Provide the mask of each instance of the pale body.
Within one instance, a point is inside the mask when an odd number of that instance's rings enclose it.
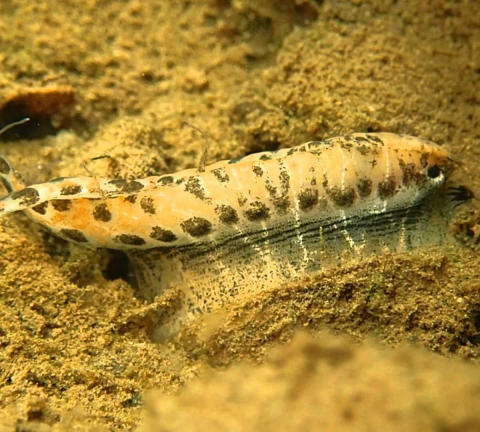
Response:
[[[176,328],[184,321],[228,303],[238,296],[277,286],[306,274],[311,274],[344,257],[385,250],[401,250],[443,242],[447,235],[449,203],[445,185],[454,165],[446,149],[433,143],[413,137],[380,133],[376,134],[357,134],[304,144],[291,149],[253,154],[236,161],[222,161],[206,167],[202,173],[192,169],[165,176],[151,177],[130,182],[85,177],[60,179],[14,192],[0,201],[0,215],[21,210],[56,234],[65,239],[98,247],[125,250],[133,261],[143,296],[150,299],[171,287],[179,287],[185,294],[183,308],[172,316],[171,325]],[[0,170],[9,189],[19,188],[14,170],[2,158]]]

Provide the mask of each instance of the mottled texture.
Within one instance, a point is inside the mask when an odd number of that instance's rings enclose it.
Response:
[[[272,295],[260,290],[248,301],[208,322],[204,333],[191,331],[169,344],[157,346],[152,335],[170,306],[174,310],[176,289],[166,291],[150,304],[138,300],[138,291],[120,279],[110,280],[127,266],[118,253],[69,245],[43,232],[24,216],[0,218],[2,381],[0,392],[1,425],[7,430],[102,430],[135,429],[144,417],[145,389],[158,388],[162,396],[160,427],[174,428],[177,421],[197,428],[213,418],[213,427],[288,427],[293,420],[308,430],[328,421],[332,429],[371,430],[373,426],[387,430],[463,431],[476,426],[475,373],[465,370],[459,357],[475,362],[480,349],[475,345],[478,304],[478,253],[462,247],[422,248],[343,265],[325,270],[329,284],[307,277],[297,285],[289,281]],[[76,91],[73,123],[60,123],[61,111],[13,130],[0,141],[0,149],[31,184],[45,182],[55,176],[85,175],[81,164],[104,153],[112,157],[87,163],[94,177],[135,179],[198,167],[207,142],[202,135],[182,123],[186,121],[200,129],[209,139],[208,163],[358,131],[386,131],[426,137],[444,146],[465,164],[458,177],[475,192],[480,190],[480,134],[478,121],[480,10],[476,1],[417,0],[233,1],[126,1],[39,2],[1,1],[2,103],[33,88],[69,85]],[[384,341],[378,353],[359,353],[336,365],[335,349],[321,343],[320,352],[328,360],[315,363],[317,349],[307,346],[288,347],[291,334],[300,327],[317,336],[318,329]],[[410,342],[448,358],[437,366],[420,353],[399,354],[399,369],[379,358]],[[285,345],[285,354],[273,361],[277,371],[266,365],[265,379],[254,371],[273,345]],[[238,385],[224,374],[230,364],[247,357]],[[1,125],[22,117],[19,108],[1,111]],[[322,173],[317,173],[294,191],[322,182]],[[226,235],[246,228],[241,210],[242,222],[231,230],[219,223]],[[135,195],[117,198],[130,211]],[[185,398],[171,400],[182,386]],[[320,396],[333,409],[321,409]],[[201,377],[212,368],[212,380]],[[312,366],[326,379],[311,374]],[[213,330],[219,322],[224,328],[220,333]],[[182,214],[177,224],[193,215]],[[371,198],[378,196],[374,181]],[[59,213],[47,207],[49,217]],[[237,180],[230,176],[230,189]],[[290,209],[297,205],[292,195]]]

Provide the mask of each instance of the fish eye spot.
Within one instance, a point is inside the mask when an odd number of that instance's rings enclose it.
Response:
[[[430,166],[427,171],[427,173],[428,177],[434,179],[438,177],[441,173],[440,167],[436,164],[431,166]]]

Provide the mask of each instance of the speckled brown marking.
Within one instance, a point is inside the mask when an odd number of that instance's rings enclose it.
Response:
[[[356,198],[356,193],[354,189],[350,187],[348,187],[343,190],[336,186],[326,191],[332,200],[338,207],[345,208],[351,207],[354,203]]]
[[[390,177],[385,180],[379,183],[378,186],[378,196],[383,200],[384,200],[391,197],[395,194],[396,188],[396,183],[394,177]]]
[[[39,214],[44,215],[46,214],[49,202],[47,201],[44,202],[33,207],[31,209]]]
[[[267,161],[272,159],[272,158],[271,154],[264,154],[259,157],[259,160],[263,161]]]
[[[72,205],[72,201],[68,199],[64,199],[66,200],[51,200],[52,207],[56,210],[60,212],[64,212],[69,211]]]
[[[0,173],[6,175],[8,175],[9,174],[11,170],[10,166],[6,160],[4,158],[0,157]]]
[[[150,239],[151,238],[155,240],[167,243],[169,243],[173,242],[177,240],[177,236],[170,230],[164,229],[160,227],[156,226],[154,226],[150,235]]]
[[[81,192],[82,191],[82,187],[79,185],[67,185],[62,188],[60,192],[61,195],[75,195]]]
[[[13,200],[19,200],[21,205],[26,205],[30,206],[36,203],[40,198],[40,196],[37,190],[33,188],[29,187],[28,187],[19,191],[12,193],[11,198]]]
[[[242,161],[245,158],[243,157],[237,157],[239,158],[235,158],[227,161],[227,164],[235,164]]]
[[[358,137],[354,137],[354,140],[357,144],[358,146],[358,143],[369,143],[369,142],[368,138],[360,136],[356,136]]]
[[[354,146],[353,143],[349,142],[344,142],[340,144],[341,148],[342,148],[348,151],[352,151],[351,150],[353,147]]]
[[[372,182],[370,179],[366,178],[360,178],[357,182],[357,188],[359,195],[361,198],[365,198],[371,195],[372,191]]]
[[[277,188],[271,181],[267,179],[265,182],[265,188],[268,192],[270,196],[271,197],[275,197],[277,194]]]
[[[126,193],[132,193],[141,190],[144,186],[139,182],[134,180],[130,181],[128,181],[123,179],[120,179],[116,180],[112,180],[108,183],[116,187],[118,191]]]
[[[272,203],[275,208],[278,215],[284,215],[290,210],[291,206],[290,200],[289,196],[285,194],[285,195],[278,197],[271,198]]]
[[[219,181],[223,183],[228,182],[229,182],[229,177],[225,170],[220,168],[218,168],[211,171]]]
[[[280,172],[279,176],[280,184],[283,190],[287,193],[290,187],[290,176],[286,170],[284,169]]]
[[[142,238],[136,235],[121,234],[121,235],[116,236],[114,240],[125,245],[134,246],[141,246],[145,244],[145,240]]]
[[[310,149],[315,148],[327,146],[327,147],[331,147],[332,145],[332,139],[327,139],[323,141],[312,141],[308,143]],[[299,150],[297,146],[298,151],[306,151],[305,146],[302,146]]]
[[[256,201],[250,204],[251,208],[245,211],[244,213],[247,219],[253,222],[267,221],[270,217],[270,210],[265,204],[260,201]]]
[[[108,222],[112,219],[112,215],[107,206],[105,203],[100,203],[94,208],[93,215],[94,219],[103,222]]]
[[[163,176],[157,180],[157,184],[162,185],[168,185],[174,183],[174,178],[171,176]]]
[[[156,210],[154,204],[154,200],[150,197],[143,197],[140,202],[140,205],[144,212],[152,215],[156,214]]]
[[[370,148],[365,145],[360,145],[356,147],[356,149],[361,155],[365,156],[370,153]]]
[[[299,207],[301,211],[307,212],[311,210],[318,204],[319,198],[319,193],[317,189],[308,188],[301,191],[298,195]]]
[[[384,145],[384,141],[379,137],[375,135],[371,134],[368,137],[369,141],[375,143],[382,145]]]
[[[181,223],[182,230],[188,234],[193,237],[201,237],[209,234],[212,230],[212,223],[204,218],[198,217],[193,217]]]
[[[245,205],[248,200],[244,195],[240,194],[239,194],[237,199],[238,203],[239,206],[242,207]]]
[[[84,234],[80,231],[75,229],[67,229],[64,228],[59,231],[60,235],[76,242],[83,243],[87,243],[88,241]]]
[[[402,181],[405,186],[409,186],[414,182],[415,182],[418,175],[415,165],[412,163],[406,163],[402,160],[404,159],[399,159],[399,165],[403,173],[402,180]]]
[[[211,201],[211,199],[207,197],[206,192],[200,180],[197,176],[191,176],[193,177],[189,177],[185,184],[185,191],[186,191],[192,194],[196,197],[204,201]]]
[[[262,177],[264,172],[262,167],[258,165],[253,165],[253,167],[252,169],[256,177]]]
[[[219,217],[220,221],[225,224],[230,225],[237,223],[239,220],[238,214],[234,208],[228,205],[220,205],[215,208],[215,212]]]
[[[124,196],[124,201],[128,202],[132,204],[136,204],[135,203],[137,199],[137,194],[132,194],[125,197]]]

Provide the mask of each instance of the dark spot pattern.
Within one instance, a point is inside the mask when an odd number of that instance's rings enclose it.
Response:
[[[357,182],[357,189],[360,196],[360,197],[364,198],[369,197],[372,191],[372,182],[370,179],[364,178],[366,179],[359,179]]]
[[[6,175],[10,174],[11,168],[9,164],[4,158],[0,157],[0,173]]]
[[[286,170],[282,170],[279,176],[280,184],[285,193],[289,190],[290,184],[290,176]]]
[[[189,177],[185,185],[185,191],[186,191],[192,194],[196,197],[204,201],[211,201],[211,199],[206,196],[206,191],[203,186],[199,177]]]
[[[297,148],[292,148],[287,152],[287,156],[290,156],[299,151],[298,150]]]
[[[232,207],[228,205],[220,205],[215,208],[215,212],[219,217],[220,221],[225,224],[229,225],[237,223],[239,219],[238,215],[235,209]]]
[[[157,184],[162,185],[168,185],[173,183],[174,182],[174,178],[171,176],[166,176],[162,177],[157,180]]]
[[[350,142],[344,142],[340,141],[340,146],[341,148],[346,150],[350,152],[353,147],[353,144]]]
[[[365,156],[370,153],[370,148],[365,145],[360,145],[356,147],[356,150],[363,156]]]
[[[112,215],[107,206],[106,203],[102,203],[97,205],[94,209],[93,214],[94,219],[98,221],[104,222],[108,222],[112,219]]]
[[[69,211],[72,205],[72,201],[68,199],[64,199],[66,200],[51,200],[52,207],[56,210],[60,212],[62,212]]]
[[[227,162],[229,165],[236,164],[236,163],[241,161],[245,156],[242,156],[238,158],[231,159]]]
[[[230,164],[235,164],[239,162],[243,159],[245,158],[243,157],[238,157],[240,158],[235,158],[228,161],[227,163]]]
[[[144,212],[152,215],[156,214],[156,210],[154,204],[154,200],[150,197],[143,197],[140,202],[140,205]]]
[[[416,182],[416,179],[418,175],[416,168],[414,163],[406,163],[401,159],[399,159],[399,165],[403,175],[402,176],[402,181],[405,186],[408,186],[414,182]]]
[[[275,187],[270,180],[267,179],[265,182],[265,187],[268,192],[270,196],[270,199],[273,205],[276,209],[279,215],[283,215],[287,213],[290,207],[290,201],[289,197],[287,193],[288,192],[288,188],[281,193],[278,192],[279,188]]]
[[[29,187],[28,187],[16,192],[15,192],[11,195],[11,199],[14,200],[20,200],[20,205],[25,206],[30,206],[36,203],[40,200],[40,196],[38,191],[36,189]]]
[[[193,237],[199,237],[207,235],[212,231],[212,226],[211,222],[206,219],[199,217],[193,217],[181,223],[181,229],[188,234]]]
[[[355,140],[357,144],[360,143],[369,143],[369,138],[367,137],[357,136],[356,135]]]
[[[44,215],[46,214],[49,202],[47,201],[44,202],[33,207],[31,209],[39,214]]]
[[[271,181],[267,179],[266,181],[265,179],[265,187],[271,197],[275,197],[277,194],[277,187],[275,187]]]
[[[263,161],[267,161],[272,159],[272,158],[271,154],[267,153],[268,154],[262,154],[259,158],[259,160]]]
[[[154,226],[150,235],[150,239],[151,238],[155,240],[167,243],[169,243],[173,242],[177,240],[177,236],[170,230],[164,229],[160,227],[156,226]]]
[[[333,145],[333,140],[331,139],[327,139],[323,141],[312,141],[308,143],[309,148],[330,147],[334,146]],[[298,151],[305,151],[306,149],[304,144],[301,148],[296,147],[300,150]]]
[[[377,144],[384,145],[384,143],[382,139],[375,135],[368,135],[366,136],[369,141]]]
[[[132,204],[135,204],[136,201],[138,196],[136,195],[138,194],[132,194],[125,197],[124,196],[124,201],[128,202]]]
[[[252,169],[256,177],[262,177],[264,172],[262,167],[258,165],[254,165]]]
[[[317,189],[309,188],[302,190],[298,195],[299,207],[302,211],[307,212],[311,210],[318,204],[319,198],[319,193]]]
[[[253,222],[256,222],[268,220],[270,217],[270,210],[265,204],[260,201],[256,201],[251,204],[251,208],[244,212],[247,219]]]
[[[82,187],[80,185],[76,185],[72,184],[73,185],[68,185],[63,187],[60,192],[61,195],[75,195],[81,192],[82,191]]]
[[[114,240],[116,242],[131,246],[141,246],[145,244],[146,243],[144,239],[136,235],[122,234],[115,237]]]
[[[355,201],[356,197],[356,193],[354,189],[350,187],[347,187],[343,190],[336,186],[331,189],[327,189],[327,193],[335,204],[339,207],[343,207],[347,208],[353,205]]]
[[[229,182],[229,177],[225,170],[220,168],[218,168],[211,171],[220,182]]]
[[[129,181],[122,179],[118,179],[116,180],[112,180],[108,182],[110,184],[116,187],[118,191],[128,193],[132,193],[140,190],[144,188],[143,184],[135,180]]]
[[[389,198],[395,194],[396,188],[396,183],[394,177],[390,177],[385,180],[379,183],[378,186],[378,196],[383,200]]]
[[[284,195],[280,197],[275,197],[271,199],[272,203],[276,210],[279,215],[285,215],[289,210],[291,206],[290,199],[288,195]]]
[[[248,201],[246,197],[240,194],[239,193],[237,201],[240,207],[243,207],[246,203]]]
[[[61,229],[59,232],[60,235],[70,240],[81,243],[88,243],[88,241],[84,234],[80,231],[75,229]]]

